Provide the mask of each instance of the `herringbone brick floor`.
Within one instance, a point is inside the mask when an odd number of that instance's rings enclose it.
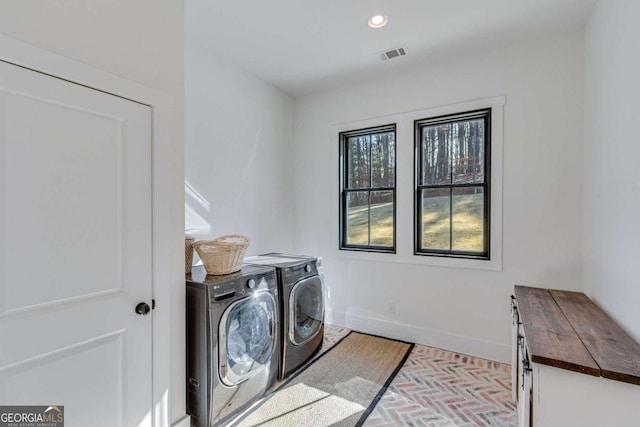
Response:
[[[322,354],[335,345],[338,341],[349,333],[350,329],[338,326],[332,325],[325,325],[325,328],[323,342],[321,349],[318,353],[318,355]]]
[[[508,427],[517,425],[517,415],[514,403],[511,402],[510,381],[510,369],[509,365],[416,344],[411,354],[365,423],[365,426],[376,427],[414,426],[451,427],[496,426]],[[326,325],[323,352],[348,333],[349,329]]]

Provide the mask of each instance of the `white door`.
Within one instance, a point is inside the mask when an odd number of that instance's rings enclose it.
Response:
[[[0,61],[0,405],[64,405],[65,427],[108,426],[151,426],[152,389],[151,342],[152,315],[138,315],[133,310],[139,302],[151,303],[152,288],[151,187],[151,111],[149,107],[115,96]]]

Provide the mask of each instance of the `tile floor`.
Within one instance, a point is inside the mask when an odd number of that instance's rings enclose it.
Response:
[[[365,426],[377,427],[414,426],[444,426],[451,427],[496,426],[509,427],[517,425],[517,415],[515,405],[511,400],[509,365],[420,345],[416,345],[408,359],[390,386],[366,421]],[[319,355],[329,349],[341,338],[349,333],[349,329],[326,324],[325,331],[325,339]]]

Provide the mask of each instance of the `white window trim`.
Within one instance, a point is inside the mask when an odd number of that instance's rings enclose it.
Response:
[[[339,250],[339,217],[335,215],[332,224],[334,255],[338,258],[357,261],[368,261],[455,268],[462,268],[495,271],[502,271],[502,240],[503,160],[504,108],[506,96],[498,96],[393,115],[340,124],[331,126],[332,164],[334,180],[333,187],[338,195],[340,187],[339,164],[339,134],[346,131],[395,123],[396,129],[396,254]],[[490,260],[414,255],[414,136],[414,121],[426,118],[482,109],[491,108],[491,169]],[[341,197],[335,197],[337,204]],[[338,204],[335,211],[339,210]]]

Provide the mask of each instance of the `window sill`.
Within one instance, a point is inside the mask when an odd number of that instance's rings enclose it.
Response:
[[[334,255],[339,259],[363,262],[400,264],[429,267],[437,267],[459,269],[465,269],[491,271],[502,271],[502,259],[494,257],[489,260],[435,256],[431,256],[396,253],[397,254],[387,253],[355,251],[336,250]]]
[[[467,259],[483,261],[490,261],[491,258],[484,255],[478,255],[458,253],[434,252],[427,252],[415,251],[413,256],[422,257],[449,258],[458,259]]]
[[[396,254],[396,249],[394,248],[387,249],[379,248],[355,247],[346,246],[348,247],[340,247],[339,252],[353,252],[368,253],[389,254],[391,255]]]

